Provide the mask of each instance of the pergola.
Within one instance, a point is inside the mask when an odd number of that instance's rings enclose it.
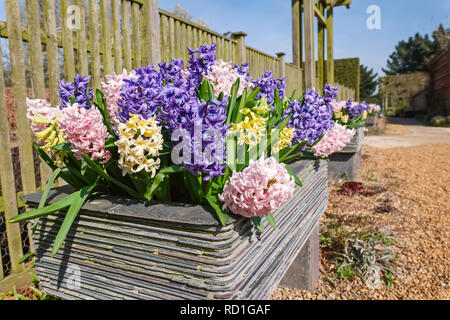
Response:
[[[334,7],[343,6],[350,7],[351,0],[292,0],[292,32],[293,64],[304,69],[306,88],[311,88],[317,86],[321,89],[325,83],[334,83],[333,30],[333,11]],[[318,43],[317,74],[314,46],[314,17],[317,17]],[[326,51],[327,57],[325,66],[325,29],[326,31]]]

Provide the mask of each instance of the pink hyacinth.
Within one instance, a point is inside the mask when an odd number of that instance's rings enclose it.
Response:
[[[26,103],[28,107],[26,116],[31,122],[31,130],[34,132],[40,132],[47,128],[49,124],[39,123],[34,123],[33,120],[35,115],[37,114],[48,120],[52,122],[55,120],[59,110],[58,108],[53,108],[49,102],[44,99],[32,99],[26,98]]]
[[[246,75],[239,74],[237,69],[233,69],[231,62],[225,62],[221,59],[215,61],[214,65],[212,65],[211,69],[205,77],[206,79],[210,80],[214,89],[214,93],[217,97],[222,91],[226,95],[230,95],[232,86],[239,77],[240,79],[240,84],[237,95],[241,95],[245,87],[246,88],[250,88],[252,85],[252,83],[246,80]]]
[[[227,209],[234,213],[250,218],[256,216],[268,215],[276,210],[286,201],[292,196],[295,188],[295,183],[293,179],[287,171],[284,164],[278,163],[276,159],[272,157],[265,159],[262,156],[258,161],[250,161],[250,165],[240,172],[234,172],[230,180],[226,183],[222,194],[219,195],[219,199],[224,203],[223,210]]]
[[[58,120],[59,125],[64,135],[67,136],[67,140],[72,144],[72,149],[77,159],[82,159],[81,153],[86,154],[94,160],[101,159],[108,161],[111,155],[110,152],[103,148],[105,141],[109,134],[108,134],[106,126],[103,124],[102,117],[98,109],[94,108],[87,109],[81,108],[76,103],[61,110],[61,116]]]
[[[326,157],[330,155],[343,149],[350,141],[356,132],[355,129],[348,129],[347,127],[336,122],[333,128],[325,134],[323,138],[315,145],[311,148],[315,156],[320,157]]]
[[[124,80],[134,78],[136,75],[134,70],[129,73],[125,68],[121,74],[117,74],[113,73],[105,76],[106,82],[101,82],[102,91],[106,98],[107,104],[108,113],[111,125],[116,130],[120,122],[117,116],[118,110],[117,102],[120,102],[121,97],[120,97],[122,85],[124,84]]]
[[[333,100],[331,104],[332,104],[333,112],[338,112],[342,110],[345,106],[347,102],[348,101],[345,101]]]

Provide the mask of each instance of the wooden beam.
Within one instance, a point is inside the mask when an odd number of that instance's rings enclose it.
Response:
[[[326,21],[323,15],[323,6],[321,2],[319,2],[317,6],[318,7],[314,6],[314,13],[317,18],[318,18],[319,24],[323,25],[321,26],[326,26]]]
[[[335,84],[334,83],[334,45],[333,22],[333,9],[332,7],[328,9],[327,10],[327,28],[326,32],[327,50],[327,68],[326,79],[327,83]]]
[[[350,7],[351,3],[352,0],[324,0],[325,3],[327,8],[332,7],[342,6],[344,5],[348,8]]]
[[[305,76],[305,84],[306,88],[312,88],[316,86],[315,66],[314,45],[314,0],[304,0],[304,23],[305,45],[305,64],[304,68]]]
[[[323,88],[324,84],[325,68],[324,60],[325,52],[325,31],[326,23],[325,25],[321,24],[320,19],[318,19],[318,60],[317,65],[318,85],[318,89],[319,89]],[[315,6],[315,11],[318,11],[321,16],[323,17],[324,8],[323,7],[323,3],[319,1],[319,2],[316,8]]]
[[[302,63],[302,45],[301,22],[301,0],[292,0],[292,50],[293,50],[292,54],[293,64],[300,67]]]
[[[1,281],[0,282],[0,295],[1,295],[6,292],[12,290],[13,290],[14,285],[17,288],[21,287],[27,284],[31,284],[33,280],[33,273],[35,272],[34,268],[28,268],[18,273],[14,273],[6,277]]]

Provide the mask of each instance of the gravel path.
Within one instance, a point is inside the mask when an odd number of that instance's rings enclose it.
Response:
[[[367,195],[359,195],[351,196],[338,194],[338,186],[330,185],[330,199],[328,207],[320,222],[322,227],[329,222],[331,215],[338,216],[341,221],[349,227],[354,227],[356,221],[364,221],[365,226],[392,236],[398,241],[393,247],[399,256],[395,272],[395,283],[390,289],[384,284],[380,289],[369,289],[359,277],[345,280],[337,279],[334,264],[329,261],[321,244],[321,274],[319,284],[314,291],[293,290],[285,288],[277,288],[271,299],[450,299],[450,200],[450,143],[385,149],[363,146],[363,158],[360,179],[366,189],[375,191]],[[446,132],[427,127],[427,135],[434,135],[430,132]],[[402,144],[411,143],[407,140],[401,140]],[[414,123],[411,130],[416,130]],[[417,131],[410,135],[415,136]]]
[[[403,147],[421,145],[433,143],[450,143],[450,128],[446,127],[435,127],[426,125],[413,119],[405,118],[389,118],[388,120],[392,127],[403,127],[407,134],[395,135],[366,136],[364,140],[365,145],[378,148],[382,148]]]

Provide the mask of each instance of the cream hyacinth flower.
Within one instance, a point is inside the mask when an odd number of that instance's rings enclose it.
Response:
[[[159,151],[163,149],[163,137],[161,133],[161,128],[158,124],[155,117],[147,119],[143,119],[138,115],[131,115],[130,119],[125,123],[121,123],[118,128],[119,140],[114,143],[117,145],[120,156],[118,163],[123,175],[135,173],[145,170],[146,172],[150,173],[152,178],[156,175],[156,172],[160,165]]]

